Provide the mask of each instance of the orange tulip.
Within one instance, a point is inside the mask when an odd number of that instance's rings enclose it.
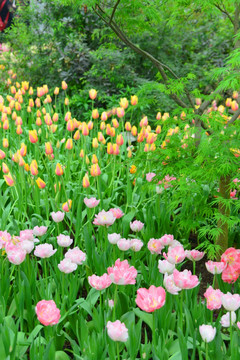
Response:
[[[136,95],[132,95],[134,96],[131,96],[131,105],[135,106],[136,105],[138,104],[138,97]]]
[[[99,117],[98,109],[93,109],[92,112],[92,118],[94,119],[98,119]]]
[[[2,165],[2,170],[4,174],[8,174],[9,173],[9,169],[7,165],[3,162]]]
[[[82,184],[84,188],[86,188],[90,186],[89,178],[87,172],[83,178],[82,183]]]
[[[35,143],[38,142],[37,131],[35,130],[29,130],[29,140],[31,143]]]
[[[64,81],[62,81],[62,89],[65,90],[66,90],[68,86],[66,82]]]
[[[94,154],[93,153],[92,160],[92,164],[97,164],[98,163],[98,159],[96,155]]]
[[[53,149],[51,144],[52,143],[48,142],[46,143],[45,144],[45,151],[46,155],[49,155],[53,153]]]
[[[9,143],[7,138],[4,138],[3,141],[3,146],[4,148],[8,148],[9,147]]]
[[[97,91],[95,89],[91,89],[89,92],[89,95],[90,99],[94,100],[97,96]]]
[[[73,142],[71,138],[67,139],[65,147],[66,149],[71,150],[73,147]]]
[[[14,185],[14,180],[11,174],[10,175],[10,171],[7,175],[4,175],[5,182],[6,182],[9,187],[10,185],[10,187]]]
[[[33,176],[39,175],[38,174],[38,166],[36,160],[33,160],[30,165],[30,171]]]
[[[4,151],[0,149],[0,160],[4,159],[6,156]]]
[[[100,168],[98,164],[93,164],[91,167],[90,171],[91,175],[91,176],[95,177],[100,175],[101,173],[101,172]]]
[[[70,198],[67,202],[63,203],[62,207],[63,211],[68,212],[70,211],[72,205],[72,201]]]

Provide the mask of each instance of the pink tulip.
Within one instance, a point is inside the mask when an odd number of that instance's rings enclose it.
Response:
[[[196,275],[192,275],[191,271],[189,271],[185,269],[184,271],[180,272],[179,271],[175,269],[173,272],[173,278],[176,285],[178,287],[182,289],[190,289],[195,287],[199,285],[199,280],[197,276]]]
[[[59,211],[57,212],[52,212],[51,215],[54,222],[58,223],[62,221],[63,221],[65,214],[64,212]]]
[[[102,290],[109,287],[112,283],[112,281],[109,276],[109,275],[105,273],[101,276],[99,276],[93,275],[88,277],[88,281],[91,286],[97,290]]]
[[[224,262],[226,265],[235,266],[239,269],[240,267],[240,250],[238,250],[234,248],[229,248],[222,254],[221,258],[221,262]]]
[[[52,244],[44,243],[46,244],[41,244],[37,246],[36,247],[34,253],[35,256],[42,258],[48,258],[52,256],[57,250],[56,248],[54,251]]]
[[[132,231],[137,232],[141,231],[144,225],[145,224],[140,221],[136,220],[134,222],[130,222],[130,227]]]
[[[212,341],[215,337],[216,333],[216,328],[215,328],[210,325],[203,325],[199,326],[199,331],[202,338],[204,342],[208,343]]]
[[[39,226],[41,227],[35,226],[33,229],[33,235],[37,236],[41,236],[45,234],[47,230],[47,227],[45,226]]]
[[[208,271],[209,272],[213,274],[218,274],[222,273],[222,272],[226,266],[224,262],[217,262],[209,261],[205,263],[205,265]]]
[[[112,208],[108,211],[111,211],[113,215],[116,219],[118,219],[124,216],[124,214],[120,208]]]
[[[224,327],[230,327],[230,313],[231,315],[231,324],[234,324],[236,322],[237,316],[236,318],[236,314],[233,310],[232,312],[228,312],[224,315],[221,317],[220,324]]]
[[[149,250],[152,254],[156,253],[157,254],[161,254],[161,252],[163,248],[163,246],[160,240],[161,239],[157,239],[151,238],[148,243],[148,245],[147,245]]]
[[[46,301],[48,300],[42,300],[38,302],[35,308],[35,311],[37,315],[38,320],[44,325],[47,326],[51,325],[50,326],[54,325],[58,323],[60,318],[60,311],[56,306],[55,302],[52,300]]]
[[[57,241],[58,245],[62,247],[66,247],[70,246],[73,242],[73,240],[69,237],[71,236],[60,234],[61,235],[57,236]]]
[[[185,258],[185,253],[184,249],[182,245],[179,245],[175,247],[170,247],[169,246],[167,256],[164,252],[163,256],[164,256],[166,260],[173,264],[178,264],[182,262]]]
[[[116,219],[111,211],[105,212],[107,211],[103,210],[102,211],[95,215],[95,218],[93,222],[94,225],[103,226],[105,226],[106,224],[107,227],[111,225],[115,222]]]
[[[169,262],[166,260],[159,260],[158,262],[158,266],[159,272],[163,274],[167,273],[168,274],[172,274],[175,268],[175,264],[173,264]]]
[[[33,230],[28,229],[26,230],[20,231],[20,239],[23,240],[34,240],[33,231]]]
[[[18,265],[22,263],[25,260],[27,252],[23,249],[17,246],[15,246],[15,249],[10,250],[12,251],[7,252],[7,257],[10,263],[11,262],[13,264]]]
[[[70,259],[72,262],[78,264],[76,265],[81,265],[86,259],[86,254],[83,252],[77,247],[68,250],[65,255],[65,258]]]
[[[114,341],[126,342],[128,338],[128,330],[126,327],[124,323],[122,323],[118,320],[117,320],[114,322],[108,321],[107,324],[107,332],[109,337]]]
[[[64,258],[60,263],[59,265],[58,263],[58,267],[60,271],[65,273],[67,274],[72,272],[76,270],[77,268],[77,264],[72,262],[70,259],[66,258]]]
[[[234,283],[238,278],[240,274],[240,271],[235,268],[232,266],[228,266],[223,270],[222,275],[222,280],[225,282],[230,283]]]
[[[89,208],[94,208],[99,204],[100,200],[95,199],[97,198],[92,197],[88,199],[89,198],[85,197],[84,200],[85,205]]]
[[[147,173],[146,176],[146,180],[149,182],[153,181],[151,180],[157,175],[155,173],[151,172],[149,173]]]
[[[206,291],[204,294],[204,296],[207,300],[207,308],[210,310],[220,309],[222,305],[222,300],[221,298],[223,294],[219,289],[216,290],[211,287],[213,286],[210,286]]]
[[[166,234],[159,239],[163,247],[167,246],[171,246],[172,245],[174,240],[174,236],[172,235]]]
[[[27,254],[31,253],[34,248],[34,242],[30,240],[24,240],[20,242],[19,245],[22,249],[26,251],[26,253],[29,253]]]
[[[118,248],[123,251],[126,251],[130,249],[131,247],[131,241],[127,239],[123,238],[121,238],[117,243]]]
[[[153,284],[149,289],[143,288],[138,289],[137,292],[136,304],[137,304],[139,308],[147,312],[152,312],[162,307],[165,303],[166,293],[164,289],[160,286],[161,287],[155,287]]]
[[[227,294],[223,294],[222,297],[222,304],[224,308],[228,311],[237,311],[240,306],[240,295],[236,294],[231,294],[229,291]]]
[[[108,267],[107,271],[113,283],[121,285],[135,284],[136,282],[137,270],[132,266],[130,267],[127,260],[125,260],[121,262],[120,259],[117,259],[113,267]]]
[[[121,235],[116,233],[111,233],[113,234],[108,234],[108,241],[112,244],[117,244],[117,242],[121,239]]]
[[[140,251],[143,246],[144,245],[142,241],[138,239],[132,239],[130,240],[131,244],[131,249],[135,252],[136,252]]]
[[[183,290],[182,289],[176,286],[176,285],[173,278],[173,274],[169,275],[168,276],[166,272],[164,276],[164,281],[163,283],[165,287],[168,292],[174,295],[178,295],[179,291]]]
[[[187,250],[185,251],[186,255],[186,256],[189,260],[194,261],[198,261],[202,259],[204,257],[205,253],[203,252],[201,252],[197,250]]]

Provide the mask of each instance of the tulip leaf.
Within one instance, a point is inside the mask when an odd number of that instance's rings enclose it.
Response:
[[[133,309],[133,310],[138,317],[149,326],[152,331],[153,327],[153,315],[140,310],[141,309],[135,308],[137,309]]]

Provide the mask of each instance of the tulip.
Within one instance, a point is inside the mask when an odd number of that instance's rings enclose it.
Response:
[[[62,81],[62,85],[61,83],[62,87],[63,88],[61,89],[66,90],[68,86],[66,82],[64,81]]]
[[[55,302],[52,300],[42,300],[37,303],[35,310],[37,317],[41,324],[45,325],[46,326],[52,326],[58,323],[60,319],[61,315],[60,316],[60,311],[56,306]]]
[[[58,245],[62,247],[66,247],[70,246],[73,242],[73,240],[69,237],[71,236],[61,234],[57,236],[57,241]]]
[[[9,169],[7,165],[3,162],[2,165],[2,170],[4,174],[8,174],[10,170]]]
[[[67,139],[65,146],[66,149],[71,150],[73,147],[73,142],[71,138]]]
[[[116,233],[112,233],[114,234],[108,234],[108,241],[112,244],[117,244],[117,242],[121,239],[121,235]]]
[[[6,156],[5,152],[4,151],[0,149],[0,160],[4,159]]]
[[[140,309],[141,309],[147,312],[152,312],[164,306],[166,297],[166,293],[164,289],[160,286],[161,287],[156,287],[153,285],[148,289],[144,288],[140,288],[137,290],[137,294],[136,303]]]
[[[132,231],[137,232],[141,231],[144,225],[145,224],[140,221],[136,220],[134,222],[130,222],[130,227]]]
[[[57,212],[52,212],[51,214],[53,221],[57,223],[61,222],[64,218],[65,214],[64,212],[59,211]]]
[[[136,105],[138,104],[138,97],[136,95],[132,95],[134,96],[131,96],[131,105],[135,106]]]
[[[93,109],[92,112],[92,118],[94,119],[98,119],[99,117],[98,109]]]
[[[125,98],[121,98],[120,100],[120,104],[119,102],[121,108],[126,109],[127,109],[128,105],[129,104],[127,99]]]
[[[36,179],[37,186],[41,189],[45,188],[46,184],[39,176],[37,180]]]
[[[104,289],[109,287],[112,283],[112,282],[108,274],[107,275],[106,273],[101,276],[99,276],[93,275],[88,277],[88,281],[91,287],[95,288],[95,289],[100,291]]]
[[[114,341],[126,342],[128,338],[128,330],[126,327],[124,323],[122,323],[118,320],[117,320],[114,322],[108,321],[107,324],[107,332],[109,337]]]
[[[63,203],[62,208],[65,212],[69,212],[71,208],[72,204],[72,200],[70,198],[67,202]]]
[[[99,204],[100,200],[97,200],[97,199],[93,197],[88,199],[88,198],[85,197],[84,200],[85,205],[89,208],[94,208]]]
[[[95,89],[91,89],[89,92],[89,95],[90,99],[95,100],[95,99],[97,96],[97,91]]]
[[[108,118],[106,111],[105,113],[104,111],[101,115],[101,119],[102,121],[106,121]]]
[[[52,146],[50,142],[46,142],[48,143],[45,143],[45,151],[46,155],[50,155],[53,154],[53,150]]]
[[[136,282],[137,270],[132,266],[130,267],[127,260],[122,261],[121,262],[119,258],[115,262],[114,266],[110,267],[108,267],[107,272],[111,279],[114,284],[123,285],[133,284],[133,286]]]
[[[82,183],[82,184],[84,188],[86,188],[90,186],[90,183],[89,178],[87,172],[83,178]]]
[[[216,333],[216,328],[215,328],[210,325],[203,325],[199,326],[199,331],[202,338],[204,342],[208,343],[212,341],[215,337]]]
[[[101,172],[100,168],[98,164],[93,164],[91,167],[90,172],[91,176],[95,177],[100,175],[101,173]]]
[[[44,243],[46,244],[41,244],[37,246],[36,247],[34,251],[34,255],[41,258],[48,258],[55,254],[55,251],[56,253],[57,249],[53,249],[53,248],[52,244]]]
[[[36,143],[38,141],[37,132],[36,130],[29,130],[29,141],[32,143]]]

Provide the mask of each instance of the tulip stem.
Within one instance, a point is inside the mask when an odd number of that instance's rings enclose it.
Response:
[[[205,359],[208,360],[209,359],[208,354],[208,344],[209,343],[205,342],[205,356],[206,354]]]
[[[155,316],[156,311],[153,312],[153,317],[152,321],[153,319],[152,334],[152,339],[154,348],[156,348],[156,344],[157,346],[156,341],[156,314]]]
[[[196,269],[196,263],[197,262],[193,261],[193,275],[195,275]]]
[[[119,347],[119,343],[117,340],[117,359],[120,360]]]
[[[113,316],[113,322],[115,319],[116,311],[117,297],[117,285],[115,286],[114,301]]]

